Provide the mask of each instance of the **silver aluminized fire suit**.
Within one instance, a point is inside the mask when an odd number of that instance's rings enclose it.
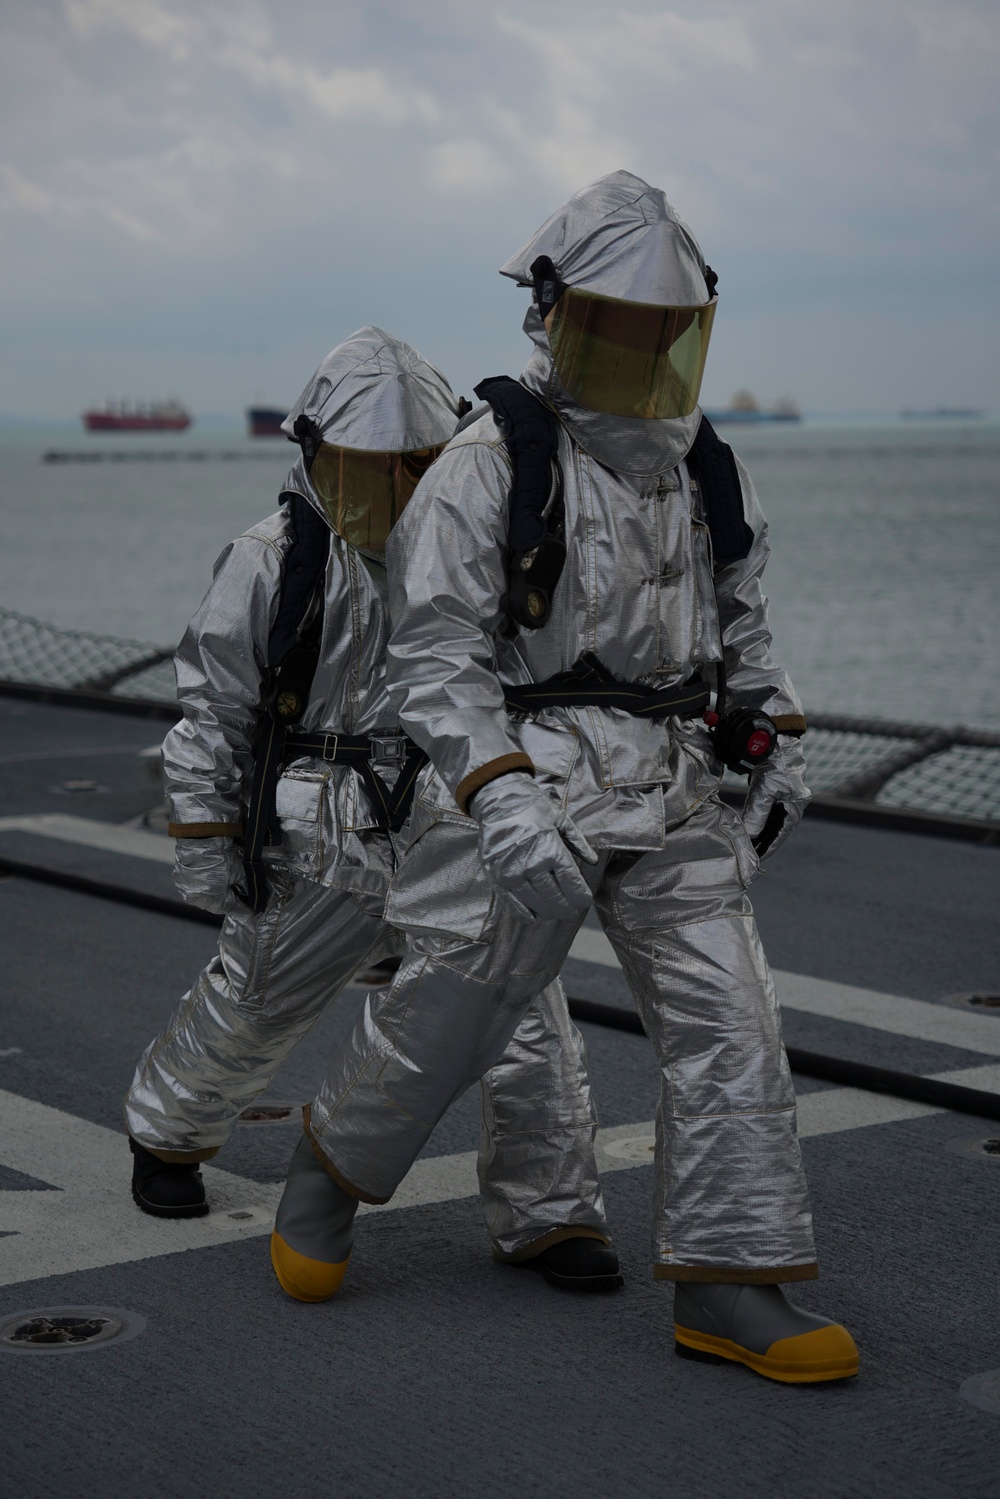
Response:
[[[533,307],[524,326],[537,346],[521,380],[559,414],[567,557],[549,620],[538,630],[513,630],[506,615],[509,458],[493,415],[483,415],[455,438],[420,485],[388,548],[392,620],[388,683],[403,725],[431,754],[412,813],[409,846],[389,898],[388,915],[407,935],[407,956],[389,991],[373,998],[312,1107],[310,1130],[344,1184],[375,1200],[389,1198],[448,1101],[501,1053],[531,995],[558,972],[582,917],[521,923],[483,869],[467,801],[483,786],[503,788],[506,773],[529,770],[598,853],[597,864],[577,863],[622,965],[663,1072],[655,1157],[654,1276],[659,1279],[780,1283],[817,1274],[809,1205],[796,1134],[795,1102],[774,991],[746,892],[760,866],[742,819],[718,798],[721,768],[700,719],[639,719],[615,708],[549,708],[528,716],[506,710],[502,685],[541,682],[593,651],[617,679],[655,686],[681,683],[725,652],[731,701],[767,711],[787,735],[804,729],[800,703],[784,671],[772,659],[761,576],[768,553],[767,528],[750,480],[739,468],[746,518],[755,535],[749,556],[715,572],[704,508],[685,461],[700,414],[668,420],[612,418],[573,404],[556,372],[541,320]],[[576,194],[503,270],[526,285],[536,256],[549,254],[565,282],[640,303],[689,306],[708,302],[702,254],[661,193],[621,171]],[[756,821],[778,799],[796,822],[806,801],[796,740],[782,737],[775,759],[755,774],[744,815]]]
[[[302,757],[284,766],[275,800],[282,842],[265,851],[271,893],[266,909],[257,916],[229,890],[243,881],[238,835],[252,767],[269,633],[275,616],[290,539],[287,513],[279,510],[227,547],[176,655],[178,694],[185,717],[165,738],[164,761],[172,833],[178,838],[178,884],[187,899],[226,914],[218,951],[140,1060],[124,1108],[132,1138],[168,1161],[206,1161],[226,1142],[242,1109],[264,1091],[280,1064],[362,964],[399,947],[383,915],[395,860],[392,838],[381,830],[360,773],[349,765]],[[481,1201],[497,1255],[515,1259],[569,1236],[608,1237],[592,1145],[595,1128],[582,1040],[569,1018],[560,984],[551,982],[528,1009],[500,1062],[482,1079],[483,1123],[480,1156]],[[443,378],[404,343],[370,327],[352,336],[323,362],[288,421],[302,411],[316,420],[330,443],[391,451],[434,446],[454,432],[457,402]],[[333,534],[326,572],[322,645],[302,730],[386,736],[399,734],[398,719],[383,686],[387,637],[384,566]],[[283,487],[322,507],[300,458]],[[375,766],[391,779],[392,765]]]

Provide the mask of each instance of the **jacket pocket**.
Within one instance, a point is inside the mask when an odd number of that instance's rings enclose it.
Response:
[[[280,777],[276,787],[275,812],[281,835],[281,843],[266,851],[271,859],[294,868],[297,873],[309,876],[318,874],[322,868],[323,815],[327,800],[328,773],[292,769]]]
[[[408,847],[398,876],[391,887],[385,910],[386,922],[405,930],[455,936],[474,942],[484,940],[490,930],[497,894],[478,857],[478,831],[472,819],[461,818],[462,825],[439,820],[424,829]]]

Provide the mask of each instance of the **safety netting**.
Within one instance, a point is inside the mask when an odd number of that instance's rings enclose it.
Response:
[[[84,631],[64,629],[10,610],[0,608],[0,682],[103,692],[169,703],[175,699],[171,648]]]
[[[958,726],[946,727],[817,713],[809,717],[810,728],[804,740],[810,786],[817,797],[903,809],[1000,826],[1000,733]],[[48,688],[81,690],[170,707],[176,704],[171,648],[89,632],[61,628],[0,607],[0,681]],[[727,783],[735,790],[746,782],[727,775]]]

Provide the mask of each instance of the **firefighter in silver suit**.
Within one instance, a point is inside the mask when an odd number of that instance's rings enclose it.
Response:
[[[451,1098],[499,1058],[532,995],[556,976],[591,902],[621,962],[662,1071],[654,1169],[653,1278],[675,1283],[675,1346],[688,1356],[739,1361],[774,1379],[801,1382],[842,1378],[857,1371],[857,1349],[845,1328],[792,1306],[780,1285],[817,1276],[810,1207],[796,1133],[796,1105],[772,982],[747,894],[764,854],[774,853],[806,807],[800,699],[772,654],[761,576],[768,553],[767,527],[747,472],[711,432],[711,455],[731,476],[733,548],[714,528],[716,479],[693,459],[705,440],[697,398],[715,305],[715,276],[663,193],[621,170],[576,193],[501,270],[534,293],[524,328],[536,347],[519,381],[557,420],[558,462],[549,507],[561,504],[565,563],[550,598],[527,602],[544,620],[511,621],[517,569],[535,569],[537,552],[516,550],[508,505],[513,473],[507,430],[490,410],[461,430],[423,481],[387,548],[392,620],[387,686],[407,732],[429,752],[386,913],[407,937],[405,958],[389,990],[373,998],[311,1107],[309,1133],[345,1190],[364,1200],[388,1200]],[[769,722],[773,752],[752,770],[742,817],[718,797],[723,766],[705,718],[708,687],[725,673],[729,702]]]
[[[228,546],[216,566],[214,581],[177,650],[176,673],[183,718],[164,740],[164,769],[176,855],[175,878],[184,899],[225,917],[218,950],[138,1064],[124,1108],[134,1162],[133,1195],[141,1209],[162,1216],[192,1216],[209,1211],[198,1166],[224,1146],[238,1118],[359,967],[398,950],[398,938],[385,923],[385,904],[400,835],[386,826],[384,803],[405,770],[405,740],[385,690],[385,538],[421,475],[456,429],[459,404],[442,376],[406,344],[370,326],[352,335],[324,360],[284,425],[304,448],[284,486],[281,509]],[[608,1237],[592,1147],[595,1127],[581,1038],[570,1021],[561,987],[553,981],[535,999],[482,1083],[481,1199],[496,1257],[537,1268],[556,1285],[603,1290],[622,1283]],[[279,836],[264,844],[257,873],[249,866],[250,823],[270,815],[249,805],[263,732],[260,727],[269,648],[284,591],[295,585],[290,512],[304,501],[329,550],[310,609],[322,619],[308,700],[279,769],[269,812]],[[290,1295],[320,1301],[336,1289],[321,1258],[331,1215],[325,1193],[339,1191],[304,1136],[292,1165],[299,1192],[293,1217],[288,1203],[275,1242],[279,1275]],[[259,886],[258,910],[248,905],[248,879]]]

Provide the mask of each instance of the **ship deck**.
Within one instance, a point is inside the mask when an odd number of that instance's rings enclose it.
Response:
[[[345,1496],[676,1495],[678,1499],[840,1496],[862,1499],[983,1499],[996,1494],[1000,1428],[997,1214],[1000,1157],[975,1147],[1000,1131],[989,1119],[799,1077],[800,1124],[817,1225],[822,1279],[794,1289],[801,1304],[840,1318],[854,1331],[863,1356],[858,1379],[828,1386],[780,1387],[736,1366],[702,1366],[674,1358],[668,1289],[649,1278],[650,1151],[658,1072],[644,1037],[583,1025],[602,1123],[599,1141],[609,1216],[628,1284],[611,1297],[570,1296],[491,1260],[474,1193],[478,1098],[471,1092],[444,1119],[392,1205],[363,1213],[348,1281],[333,1303],[306,1307],[284,1297],[270,1271],[266,1240],[297,1125],[243,1125],[205,1176],[215,1211],[194,1223],[153,1221],[133,1208],[120,1102],[136,1058],[215,947],[211,925],[10,874],[0,880],[5,1001],[0,1027],[0,1325],[14,1313],[66,1306],[120,1307],[146,1321],[132,1340],[76,1351],[0,1352],[4,1493],[29,1499],[45,1496]],[[1000,992],[996,935],[1000,848],[809,818],[754,889],[754,903],[782,997],[786,1040],[795,1046],[1000,1092],[1000,1012],[953,1002],[959,994]],[[169,898],[171,846],[148,814],[158,795],[138,752],[159,742],[162,722],[0,696],[0,859]],[[353,984],[276,1077],[269,1099],[306,1101],[364,998]],[[626,987],[591,920],[563,972],[570,995],[627,1007]]]

